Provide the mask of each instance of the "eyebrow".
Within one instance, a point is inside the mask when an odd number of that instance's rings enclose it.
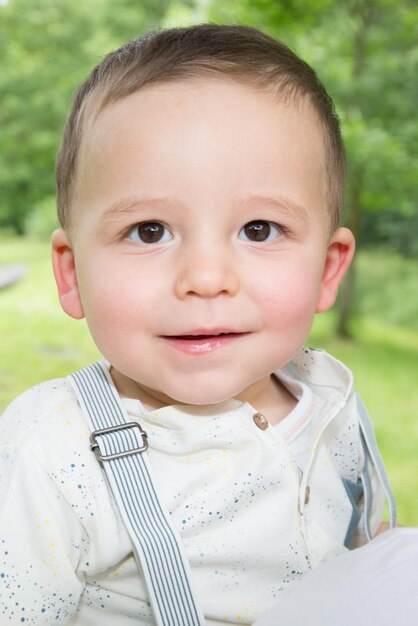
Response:
[[[243,204],[252,207],[257,204],[256,208],[268,207],[269,205],[274,209],[279,209],[284,214],[296,219],[297,221],[304,222],[310,222],[310,219],[308,211],[304,206],[287,197],[279,195],[249,195],[244,197],[241,201]]]
[[[243,207],[254,208],[257,210],[270,206],[274,209],[278,209],[284,214],[301,222],[309,222],[310,220],[307,209],[293,200],[289,198],[279,195],[268,195],[250,194],[236,200],[235,203],[236,208]],[[123,215],[128,216],[146,208],[156,208],[169,205],[180,205],[179,201],[174,198],[166,196],[154,197],[143,197],[133,196],[116,201],[106,208],[103,215],[103,221],[106,223],[112,222]]]
[[[134,214],[148,207],[151,208],[157,208],[163,204],[172,203],[173,199],[165,196],[157,197],[137,197],[133,196],[116,201],[106,208],[103,214],[103,222],[111,222],[121,216]]]

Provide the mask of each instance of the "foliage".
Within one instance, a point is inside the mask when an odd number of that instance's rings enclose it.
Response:
[[[418,331],[418,291],[417,286],[418,264],[417,259],[409,259],[399,255],[392,254],[388,248],[374,248],[358,254],[358,278],[357,282],[358,298],[364,318],[370,317],[383,319],[387,323]],[[418,370],[418,354],[417,358],[415,376]]]
[[[31,211],[27,215],[24,222],[24,230],[28,235],[48,240],[52,233],[59,225],[57,216],[55,196],[48,196],[37,203]]]
[[[12,0],[0,6],[0,55],[2,70],[0,77],[0,189],[0,227],[12,226],[17,233],[24,233],[27,214],[54,195],[54,163],[64,121],[68,112],[73,92],[104,54],[147,29],[158,26],[168,6],[168,0],[121,0],[117,6],[110,0],[90,0],[86,3],[75,0]]]

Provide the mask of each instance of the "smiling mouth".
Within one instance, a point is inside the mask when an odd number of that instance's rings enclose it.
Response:
[[[172,336],[171,338],[191,341],[200,340],[209,340],[215,338],[227,337],[245,334],[243,333],[237,333],[232,331],[230,332],[213,333],[182,335],[176,336]]]
[[[226,331],[222,332],[200,333],[164,336],[162,338],[166,340],[169,345],[182,352],[190,354],[205,354],[224,347],[245,336],[250,333],[243,332]]]

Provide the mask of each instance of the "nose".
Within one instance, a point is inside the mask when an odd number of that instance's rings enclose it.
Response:
[[[203,298],[213,298],[219,295],[224,295],[235,296],[239,289],[239,281],[238,276],[231,258],[228,254],[223,254],[221,250],[206,252],[202,249],[194,253],[185,255],[183,257],[180,269],[176,277],[175,286],[175,290],[176,296],[180,299],[184,299],[189,296],[195,296]]]

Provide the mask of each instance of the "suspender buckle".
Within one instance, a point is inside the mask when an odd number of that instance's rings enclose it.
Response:
[[[90,436],[90,448],[94,453],[96,457],[99,461],[107,461],[134,454],[145,452],[148,448],[147,433],[142,428],[138,422],[128,422],[120,424],[114,426],[93,431]],[[134,428],[138,429],[139,431],[142,442],[142,446],[127,449],[116,453],[104,455],[102,454],[96,437]]]

